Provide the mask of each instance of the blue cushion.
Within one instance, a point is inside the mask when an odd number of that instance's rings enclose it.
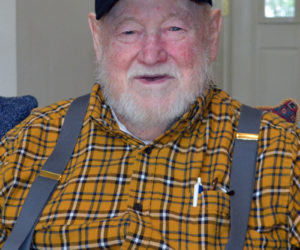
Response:
[[[1,138],[11,129],[18,124],[27,117],[30,113],[32,109],[38,106],[38,103],[35,97],[28,95],[27,96],[15,97],[0,97],[0,138]]]

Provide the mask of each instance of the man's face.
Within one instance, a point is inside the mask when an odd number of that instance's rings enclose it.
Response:
[[[121,119],[128,120],[139,126],[150,126],[170,123],[185,112],[191,103],[206,90],[209,84],[210,72],[210,62],[212,58],[209,24],[210,12],[202,6],[188,0],[120,0],[102,21],[99,29],[93,17],[89,16],[94,37],[95,47],[99,68],[99,80],[103,87],[106,100]]]

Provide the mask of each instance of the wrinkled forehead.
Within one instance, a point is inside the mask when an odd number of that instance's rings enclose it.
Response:
[[[95,0],[95,9],[96,17],[98,20],[102,18],[105,14],[109,12],[112,7],[119,1],[123,1],[121,0]],[[212,6],[212,0],[189,0],[198,3],[207,3]],[[165,1],[163,0],[158,0],[161,1]],[[142,1],[144,0],[140,0]]]

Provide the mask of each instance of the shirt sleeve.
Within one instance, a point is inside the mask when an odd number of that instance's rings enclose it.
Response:
[[[5,192],[4,177],[4,172],[5,159],[7,155],[7,138],[3,138],[1,142],[0,140],[0,212],[1,218],[2,218],[3,212],[4,197],[3,193]],[[0,220],[0,250],[7,236],[7,232],[3,223],[2,219],[1,219]]]
[[[0,141],[0,217],[1,215],[0,222],[0,249],[1,249],[4,243],[10,232],[10,229],[7,228],[4,223],[4,213],[5,195],[8,191],[10,187],[10,184],[5,181],[6,168],[15,146],[19,143],[20,138],[22,138],[22,129],[24,125],[23,124],[22,122],[16,126],[5,135]]]
[[[300,131],[298,128],[298,137],[296,142],[294,143],[298,146],[297,147],[296,159],[294,163],[293,170],[291,178],[290,194],[291,194],[290,198],[289,209],[290,213],[289,216],[290,238],[290,243],[295,247],[300,247]]]

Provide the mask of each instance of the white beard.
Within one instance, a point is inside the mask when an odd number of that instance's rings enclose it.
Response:
[[[108,76],[105,65],[105,60],[99,61],[99,69],[98,80],[102,87],[104,96],[106,102],[114,111],[121,120],[129,122],[135,127],[144,129],[161,126],[164,127],[168,127],[188,110],[191,104],[195,102],[196,99],[204,94],[208,88],[211,80],[212,72],[208,54],[205,52],[202,57],[202,65],[190,78],[193,88],[185,89],[182,82],[182,78],[177,67],[173,65],[169,66],[163,66],[150,70],[136,65],[136,67],[132,66],[128,73],[127,80],[129,87],[130,85],[130,81],[135,75],[144,74],[166,74],[171,75],[178,80],[178,88],[176,89],[174,101],[165,105],[160,105],[160,103],[151,103],[151,106],[146,108],[136,103],[132,92],[128,91],[121,93],[120,98],[116,99],[113,93],[114,89],[114,84]],[[158,97],[158,95],[162,95],[167,94],[167,90],[158,93],[157,89],[153,90],[151,88],[144,91],[142,90],[138,93],[142,94],[140,95]]]

